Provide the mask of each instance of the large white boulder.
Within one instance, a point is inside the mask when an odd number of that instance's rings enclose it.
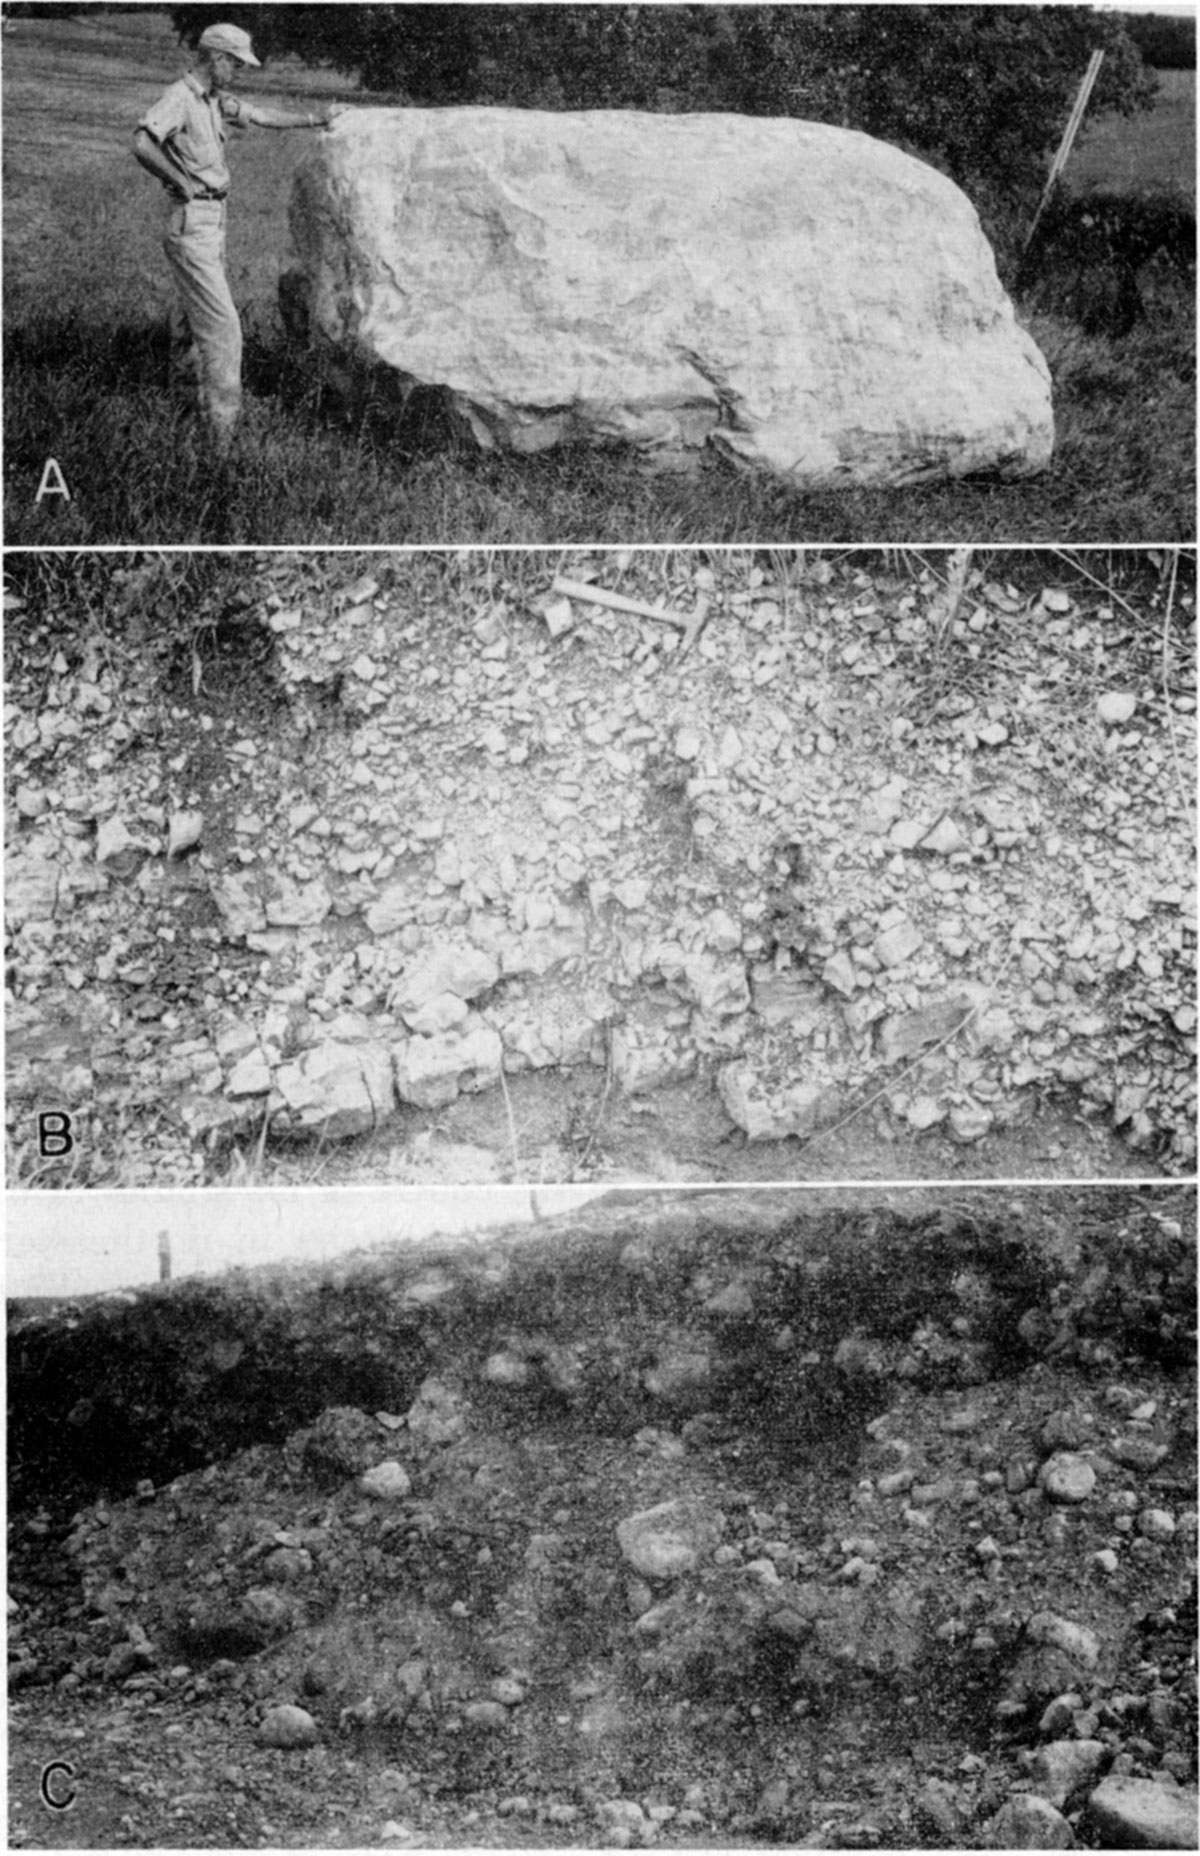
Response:
[[[974,209],[955,183],[921,162],[864,134],[801,121],[710,115],[366,108],[343,113],[298,175],[290,215],[298,265],[283,296],[329,353],[393,370],[400,385],[444,387],[482,442],[533,452],[570,438],[619,439],[670,458],[709,445],[801,484],[903,483],[988,469],[1025,475],[1047,464],[1053,439],[1049,372],[1038,349],[1017,324]]]

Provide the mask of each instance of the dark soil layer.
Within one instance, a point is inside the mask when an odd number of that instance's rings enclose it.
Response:
[[[1165,1187],[956,1194],[935,1212],[854,1201],[797,1215],[798,1193],[621,1193],[533,1231],[495,1233],[465,1246],[384,1249],[318,1269],[272,1269],[68,1304],[13,1304],[9,1332],[10,1839],[15,1847],[798,1843],[808,1847],[991,1847],[1033,1793],[1057,1808],[1082,1845],[1113,1844],[1097,1803],[1102,1782],[1138,1778],[1166,1810],[1194,1808],[1194,1606],[1194,1194]],[[44,1767],[68,1763],[76,1803],[56,1813],[37,1794]],[[297,1720],[310,1745],[269,1744]]]

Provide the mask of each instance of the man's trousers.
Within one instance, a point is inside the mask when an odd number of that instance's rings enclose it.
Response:
[[[242,330],[225,272],[225,204],[216,200],[196,200],[171,207],[163,247],[179,288],[179,309],[172,319],[172,372],[180,381],[194,383],[200,411],[220,455],[229,451],[240,410],[241,392]]]

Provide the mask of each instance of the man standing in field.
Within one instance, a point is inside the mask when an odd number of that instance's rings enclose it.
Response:
[[[219,458],[228,456],[239,415],[241,398],[242,330],[225,272],[226,200],[231,178],[224,157],[228,123],[283,129],[328,127],[341,108],[329,105],[321,114],[298,114],[237,98],[230,88],[243,68],[258,65],[248,32],[229,24],[206,27],[199,40],[195,65],[145,114],[134,135],[133,150],[139,164],[163,183],[171,203],[163,245],[179,290],[179,309],[172,319],[172,368],[182,378],[195,383],[201,413]]]

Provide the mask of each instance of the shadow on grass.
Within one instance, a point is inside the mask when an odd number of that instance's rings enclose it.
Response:
[[[166,324],[101,325],[76,307],[58,314],[50,313],[32,322],[17,324],[6,314],[3,346],[5,369],[10,381],[25,370],[49,370],[52,374],[76,377],[81,384],[111,391],[152,384],[167,388],[168,342]]]
[[[276,405],[279,414],[295,417],[307,428],[347,435],[395,461],[463,455],[475,451],[442,388],[417,387],[403,393],[389,389],[384,375],[357,383],[352,393],[341,392],[315,367],[310,351],[274,326],[261,327],[249,316],[244,321],[243,385],[249,398]]]

